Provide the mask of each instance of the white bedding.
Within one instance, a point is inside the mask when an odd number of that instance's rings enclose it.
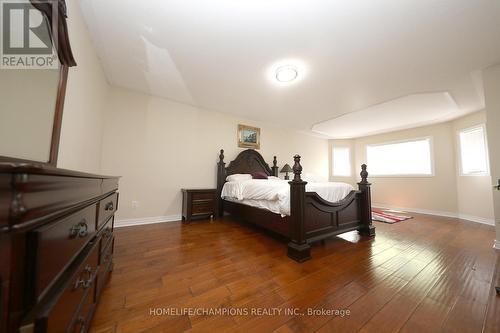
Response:
[[[290,215],[290,185],[287,181],[279,179],[250,179],[250,180],[226,182],[222,190],[221,197],[227,199],[252,206],[267,209],[273,212],[283,215]],[[324,182],[322,183],[307,183],[306,187],[306,191],[311,192],[316,192],[322,198],[330,202],[337,202],[343,199],[354,189],[350,184],[337,182]]]
[[[261,200],[247,199],[239,200],[235,198],[227,197],[226,196],[225,200],[239,203],[258,208],[265,209],[277,214],[280,214],[282,217],[286,215],[281,213],[280,204],[278,200]]]

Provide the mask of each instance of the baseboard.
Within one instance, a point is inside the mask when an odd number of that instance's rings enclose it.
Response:
[[[495,223],[494,219],[489,219],[470,215],[458,213],[442,211],[438,211],[422,209],[414,208],[400,207],[382,204],[377,203],[373,203],[372,207],[376,208],[389,209],[403,211],[411,212],[421,214],[438,216],[445,217],[453,218],[457,218],[474,222],[484,224],[495,226]]]
[[[129,219],[115,220],[114,225],[114,227],[121,227],[134,226],[151,224],[158,223],[181,221],[181,215],[172,215],[168,216],[159,216],[153,217],[137,218]]]
[[[500,240],[495,240],[493,247],[494,248],[500,250]]]
[[[465,214],[458,214],[458,218],[470,221],[494,226],[495,225],[495,221],[494,219],[490,219],[474,216],[469,215]]]

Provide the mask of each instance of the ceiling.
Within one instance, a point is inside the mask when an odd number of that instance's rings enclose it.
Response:
[[[442,120],[451,119],[457,114],[458,110],[457,105],[449,93],[443,92],[441,93],[427,93],[410,95],[386,102],[357,111],[351,112],[330,120],[319,123],[313,126],[313,131],[319,133],[327,135],[332,135],[338,139],[345,139],[382,133],[393,130],[397,130],[430,124]]]
[[[442,121],[482,109],[484,105],[481,70],[500,61],[500,0],[408,0],[404,1],[384,0],[167,0],[80,0],[81,6],[107,77],[111,84],[136,90],[215,111],[225,112],[245,118],[311,132],[315,131],[333,138],[354,137],[408,127],[408,118],[417,125]],[[270,75],[274,67],[292,62],[299,64],[299,81],[289,85],[277,85]],[[336,121],[355,130],[339,132],[339,126],[331,126]],[[390,123],[372,121],[391,117]],[[426,112],[422,112],[419,106],[427,106]],[[360,125],[359,112],[365,124]],[[447,97],[431,98],[433,94]]]

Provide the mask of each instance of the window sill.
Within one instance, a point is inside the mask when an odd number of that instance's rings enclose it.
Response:
[[[373,178],[431,178],[436,176],[434,174],[428,175],[373,175],[369,174],[368,177],[368,179]]]
[[[488,173],[480,173],[466,174],[460,173],[459,176],[464,177],[490,177],[490,174]]]

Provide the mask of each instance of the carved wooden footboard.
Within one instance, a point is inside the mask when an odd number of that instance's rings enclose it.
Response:
[[[375,228],[372,224],[371,207],[370,184],[367,180],[368,174],[366,170],[366,165],[362,164],[361,180],[358,184],[359,190],[351,191],[348,196],[339,202],[334,203],[324,200],[315,192],[305,192],[307,182],[301,179],[302,168],[299,155],[294,155],[294,178],[290,183],[290,215],[283,218],[273,212],[235,202],[223,200],[220,196],[227,176],[236,173],[264,172],[268,175],[278,176],[277,160],[275,155],[273,162],[273,168],[269,167],[260,154],[254,150],[249,149],[242,152],[226,168],[224,161],[224,150],[220,151],[218,166],[217,185],[219,200],[219,215],[222,216],[226,212],[284,236],[290,240],[288,244],[288,256],[297,261],[302,262],[311,258],[310,253],[310,243],[353,230],[359,230],[363,235],[375,236]]]
[[[307,183],[301,179],[300,155],[294,155],[294,179],[290,182],[291,224],[290,242],[288,244],[288,256],[297,261],[301,262],[310,259],[310,243],[353,230],[358,230],[363,234],[370,236],[375,236],[375,228],[372,224],[371,211],[370,184],[367,180],[366,164],[362,165],[361,180],[358,191],[351,191],[347,197],[336,203],[329,202],[323,199],[315,192],[306,192],[305,187]]]

